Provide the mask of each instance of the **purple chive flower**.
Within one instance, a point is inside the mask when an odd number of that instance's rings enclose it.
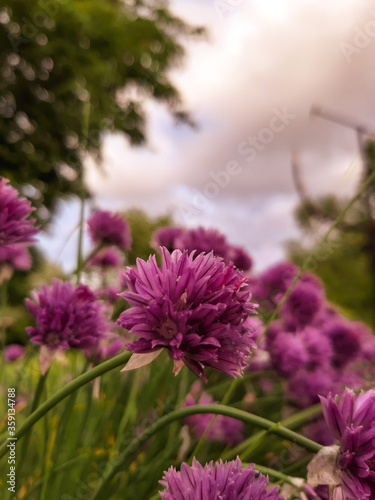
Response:
[[[28,246],[35,242],[34,237],[38,230],[34,225],[36,220],[27,220],[33,210],[29,201],[24,198],[18,198],[18,193],[13,187],[8,184],[8,180],[4,178],[0,178],[0,247],[11,245],[19,245]]]
[[[323,295],[322,290],[318,289],[314,284],[307,282],[303,282],[299,281],[295,286],[283,307],[281,312],[283,317],[287,319],[290,318],[300,327],[304,327],[312,322],[315,316],[323,304]]]
[[[240,247],[233,246],[229,244],[226,237],[218,231],[213,229],[206,229],[202,227],[189,230],[182,230],[180,234],[175,237],[174,242],[174,248],[177,249],[191,251],[195,250],[197,254],[204,252],[204,253],[208,253],[212,251],[215,256],[222,257],[224,261],[228,264],[231,262],[240,270],[247,271],[251,268],[252,262],[250,257],[245,250]]]
[[[333,354],[331,343],[328,337],[320,330],[316,328],[308,326],[300,333],[300,335],[308,355],[308,360],[306,368],[311,370],[320,367],[326,367],[330,365]]]
[[[17,360],[25,355],[25,348],[22,346],[18,344],[10,344],[4,348],[4,353],[3,351],[5,361],[8,362],[13,362]]]
[[[251,258],[243,248],[239,247],[233,247],[229,250],[228,255],[228,259],[233,262],[235,266],[239,269],[243,271],[250,271],[252,267],[253,263]]]
[[[366,392],[362,391],[357,397],[351,389],[346,389],[340,400],[330,394],[327,398],[321,397],[322,409],[328,428],[339,444],[339,448],[336,463],[341,482],[341,488],[345,500],[370,500],[375,498],[375,388]]]
[[[243,440],[244,432],[244,424],[239,420],[224,416],[218,415],[215,420],[206,436],[206,440],[216,442],[220,442],[231,445],[235,445],[239,443]],[[189,427],[190,431],[194,438],[199,439],[203,436],[207,428],[209,427],[214,416],[213,414],[199,414],[189,416],[184,419],[185,424]],[[187,397],[184,406],[191,406],[195,404],[203,405],[212,404],[216,404],[211,396],[201,390],[200,383],[198,387],[193,387],[191,392]],[[193,393],[197,393],[197,397],[194,397]]]
[[[39,292],[33,292],[33,301],[26,299],[26,305],[36,321],[36,328],[29,326],[26,330],[34,344],[46,346],[51,350],[58,349],[65,350],[71,348],[84,349],[96,346],[104,336],[109,326],[105,316],[105,308],[97,299],[87,286],[81,284],[75,287],[69,282],[62,282],[55,279],[50,287],[42,286]]]
[[[335,367],[339,368],[343,367],[353,360],[359,355],[361,348],[361,333],[355,326],[355,325],[342,319],[338,319],[327,324],[324,330],[331,343],[334,354],[332,362]]]
[[[119,299],[119,294],[120,290],[117,286],[113,285],[109,286],[100,288],[95,291],[96,297],[101,300],[107,301],[110,304],[115,304]]]
[[[165,473],[163,479],[159,482],[166,489],[160,495],[162,500],[267,500],[282,500],[278,493],[278,486],[267,488],[268,484],[268,477],[258,473],[251,464],[244,468],[239,458],[233,461],[224,463],[220,460],[214,464],[211,462],[203,467],[194,457],[192,466],[182,463],[180,472],[172,467]]]
[[[319,395],[326,395],[330,392],[336,392],[341,386],[336,372],[330,368],[321,369],[320,367],[312,371],[300,370],[291,376],[288,381],[288,396],[293,401],[301,408],[306,408],[319,402]]]
[[[129,345],[128,349],[136,353],[149,353],[165,348],[172,359],[179,364],[184,363],[196,374],[206,381],[204,373],[205,367],[212,367],[234,377],[242,374],[251,351],[255,346],[252,336],[245,324],[248,315],[255,312],[254,306],[250,301],[250,292],[247,287],[247,278],[231,264],[227,266],[221,258],[214,257],[212,253],[195,256],[194,252],[176,250],[171,254],[162,247],[162,269],[158,268],[155,256],[151,256],[147,262],[137,259],[137,268],[128,268],[123,277],[129,289],[120,295],[127,300],[132,307],[121,314],[118,323],[140,338]]]
[[[316,442],[324,446],[330,446],[334,444],[335,440],[329,430],[324,420],[323,416],[319,416],[317,421],[304,427],[303,430],[303,435]]]
[[[92,214],[88,221],[88,227],[90,236],[92,240],[96,245],[111,246],[116,246],[125,251],[130,249],[132,240],[131,241],[130,229],[128,223],[120,215],[111,213],[107,211],[97,211]]]
[[[202,227],[194,229],[186,230],[175,240],[176,248],[190,252],[196,250],[197,254],[203,253],[209,253],[212,251],[215,256],[221,256],[224,260],[227,256],[228,250],[228,243],[226,237],[218,231],[213,229],[206,229]]]
[[[110,333],[107,337],[100,341],[98,347],[91,348],[85,350],[85,355],[96,364],[111,358],[115,356],[125,350],[127,342],[124,338],[119,336],[115,334]]]
[[[262,286],[270,293],[278,294],[281,293],[285,293],[297,275],[298,271],[297,267],[293,264],[289,262],[284,262],[275,265],[268,269],[259,276],[259,281]]]
[[[98,267],[102,269],[103,271],[112,268],[120,267],[123,263],[123,257],[116,249],[112,248],[108,248],[102,250],[93,256],[89,261],[87,265],[89,266]]]
[[[279,334],[273,342],[271,352],[270,352],[272,364],[277,373],[285,377],[288,377],[295,373],[306,365],[308,361],[308,352],[301,336],[291,333],[283,332]]]
[[[162,227],[155,232],[153,238],[153,247],[157,250],[161,247],[166,247],[170,252],[176,249],[176,239],[180,237],[184,233],[184,229],[177,227]]]
[[[25,247],[21,246],[16,246],[0,246],[0,266],[8,266],[15,270],[24,271],[31,269],[31,259],[30,255],[28,251]]]

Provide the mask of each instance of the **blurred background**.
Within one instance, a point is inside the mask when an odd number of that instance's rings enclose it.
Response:
[[[42,0],[35,2],[12,0],[0,9],[1,68],[0,97],[0,151],[1,175],[10,179],[33,204],[44,233],[39,238],[39,259],[47,258],[54,272],[69,272],[75,268],[81,200],[85,198],[85,219],[94,208],[127,212],[135,241],[147,225],[149,236],[158,225],[202,226],[221,230],[233,244],[243,246],[252,256],[256,273],[285,258],[301,263],[373,169],[374,151],[372,146],[374,117],[375,1],[335,1],[215,0],[125,1],[109,0]],[[373,310],[375,273],[374,185],[370,185],[355,205],[348,219],[335,230],[332,242],[313,270],[324,279],[328,298],[372,322],[369,311]]]

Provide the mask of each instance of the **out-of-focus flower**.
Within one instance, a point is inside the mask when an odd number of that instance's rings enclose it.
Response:
[[[99,342],[98,346],[85,350],[85,355],[96,364],[111,358],[115,356],[125,350],[127,343],[127,341],[122,337],[113,333],[109,333],[106,337]]]
[[[0,247],[11,245],[19,245],[28,246],[35,242],[34,237],[38,230],[35,226],[35,220],[29,220],[28,218],[33,210],[29,201],[24,198],[18,198],[18,193],[13,187],[8,184],[8,180],[4,178],[0,178]]]
[[[153,247],[157,250],[161,247],[166,247],[171,253],[176,247],[175,243],[177,238],[181,236],[184,230],[179,227],[162,227],[155,232],[153,238]]]
[[[322,290],[317,288],[313,283],[299,281],[295,286],[287,300],[283,306],[281,313],[284,318],[289,318],[296,323],[297,327],[302,328],[311,323],[321,307],[323,303],[323,295]]]
[[[325,333],[330,340],[334,354],[332,361],[333,365],[338,368],[342,368],[357,357],[361,349],[361,335],[357,328],[355,328],[355,323],[350,323],[342,319],[329,322],[324,329]]]
[[[21,246],[15,246],[10,245],[8,246],[0,246],[0,266],[9,266],[14,270],[25,271],[31,269],[31,259],[30,255],[28,251],[25,247]]]
[[[214,229],[206,229],[202,227],[183,231],[181,235],[175,239],[175,244],[177,249],[191,251],[195,250],[197,254],[213,252],[214,256],[219,256],[226,260],[228,249],[228,243],[226,237],[218,231]]]
[[[259,286],[264,290],[266,294],[276,294],[285,293],[291,284],[298,273],[297,267],[293,264],[289,262],[284,262],[275,265],[263,272],[259,277]],[[254,293],[256,299],[258,294]]]
[[[120,215],[111,213],[107,211],[97,211],[92,214],[88,221],[88,227],[90,236],[92,240],[96,245],[109,246],[116,246],[125,251],[130,249],[132,240],[131,241],[130,229],[128,223]]]
[[[114,285],[110,285],[112,286],[102,287],[96,290],[95,293],[98,299],[104,300],[110,303],[111,304],[115,304],[119,299],[119,294],[120,290],[119,287],[118,287]]]
[[[87,266],[99,267],[104,271],[113,268],[120,267],[123,263],[123,257],[116,249],[112,248],[106,248],[95,254],[88,262]]]
[[[8,362],[13,362],[17,360],[25,355],[25,348],[22,346],[18,344],[10,344],[4,348],[4,353],[3,351],[5,361]]]
[[[225,236],[215,229],[206,229],[202,227],[188,230],[176,227],[160,228],[154,235],[154,244],[165,247],[170,251],[175,249],[191,251],[195,250],[197,254],[203,253],[209,253],[212,251],[215,256],[221,257],[228,265],[231,261],[239,270],[247,271],[251,269],[252,265],[252,261],[250,257],[244,249],[240,247],[230,245]]]
[[[282,332],[277,336],[272,345],[272,348],[270,354],[273,367],[280,375],[287,377],[295,373],[307,364],[308,360],[308,354],[302,337],[293,333]]]
[[[242,374],[251,351],[255,347],[255,343],[245,323],[248,315],[255,312],[254,306],[250,301],[250,292],[246,286],[247,278],[232,265],[226,265],[221,258],[214,257],[212,253],[195,256],[194,252],[176,250],[171,254],[162,247],[162,269],[158,268],[155,256],[151,256],[147,262],[138,259],[136,268],[128,268],[123,277],[128,286],[128,290],[120,295],[133,306],[121,314],[118,323],[140,338],[129,345],[128,349],[136,353],[151,353],[164,348],[179,367],[184,364],[205,381],[204,368],[211,367],[234,377]]]
[[[215,419],[206,437],[206,440],[225,443],[231,445],[235,445],[243,440],[244,430],[244,424],[239,420],[219,415]],[[213,414],[199,414],[186,417],[184,421],[189,428],[194,438],[199,439],[203,436],[207,428],[209,427],[214,416]],[[212,404],[216,404],[210,395],[202,391],[200,383],[194,382],[192,390],[188,395],[185,402],[185,406],[191,406],[195,404],[203,405]]]
[[[330,446],[334,444],[335,440],[328,428],[324,420],[323,416],[319,416],[317,421],[304,427],[303,430],[303,435],[316,442],[324,446]]]
[[[26,298],[26,304],[30,312],[34,316],[37,327],[28,327],[26,330],[33,343],[47,347],[51,350],[72,348],[83,349],[96,346],[109,328],[105,313],[105,308],[97,299],[87,286],[81,284],[75,287],[69,282],[62,282],[55,279],[50,287],[42,286],[39,292],[32,293],[33,301]]]
[[[308,356],[308,360],[306,366],[307,369],[312,370],[318,367],[326,367],[330,366],[331,361],[333,354],[332,347],[329,338],[320,330],[316,328],[308,326],[299,334],[305,347]]]
[[[257,472],[252,464],[242,468],[242,464],[239,458],[233,461],[224,463],[221,461],[215,463],[211,462],[203,467],[194,457],[192,467],[183,462],[179,471],[172,467],[165,473],[163,479],[159,482],[166,489],[160,493],[162,500],[267,500],[279,500],[283,499],[279,495],[277,486],[271,487],[267,489],[268,483],[268,477],[262,475]]]
[[[243,248],[239,247],[233,247],[229,249],[228,254],[228,259],[233,262],[236,267],[241,270],[246,271],[250,271],[252,267],[253,263],[251,258],[248,254]]]
[[[339,382],[337,373],[331,368],[322,369],[320,367],[314,370],[310,371],[302,369],[290,377],[288,381],[288,396],[293,401],[301,408],[306,408],[319,402],[319,395],[328,395],[329,392],[335,392],[342,386]]]
[[[375,498],[375,388],[366,392],[362,391],[357,397],[351,389],[346,389],[340,400],[330,394],[327,398],[321,397],[323,413],[328,427],[332,435],[339,443],[336,461],[336,471],[340,478],[340,486],[345,500],[370,500]]]

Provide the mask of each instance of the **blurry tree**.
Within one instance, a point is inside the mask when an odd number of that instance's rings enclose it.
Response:
[[[144,211],[137,209],[129,209],[124,215],[130,226],[132,237],[132,248],[127,254],[127,261],[129,265],[135,265],[137,257],[146,260],[149,258],[150,254],[154,254],[158,252],[152,245],[152,237],[154,232],[158,229],[165,226],[172,226],[173,222],[171,217],[167,215],[158,217],[153,219],[148,216]]]
[[[188,25],[172,14],[165,0],[41,0],[33,2],[28,0],[9,0],[0,9],[0,174],[22,187],[24,194],[30,197],[39,208],[38,215],[41,220],[47,219],[58,198],[75,193],[83,194],[82,177],[82,161],[83,149],[99,157],[102,134],[110,130],[124,133],[132,144],[138,144],[145,140],[146,130],[145,101],[150,98],[165,102],[177,120],[191,123],[188,114],[182,109],[179,94],[169,77],[168,71],[182,60],[184,53],[181,38],[201,35],[203,30]],[[83,125],[85,104],[90,107],[89,130]]]

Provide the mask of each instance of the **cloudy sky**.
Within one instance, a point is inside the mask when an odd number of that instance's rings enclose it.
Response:
[[[92,162],[87,164],[86,180],[95,197],[96,207],[118,210],[135,206],[145,209],[150,215],[170,213],[183,225],[214,227],[224,232],[232,243],[243,245],[253,255],[257,270],[283,258],[285,242],[300,236],[292,215],[298,199],[291,172],[291,153],[298,154],[301,175],[307,191],[312,196],[333,193],[339,196],[349,196],[357,188],[361,171],[356,136],[353,130],[310,115],[311,106],[315,104],[365,126],[371,133],[375,122],[375,1],[366,0],[187,0],[170,0],[173,10],[189,22],[206,26],[209,34],[208,41],[189,42],[185,64],[172,73],[187,107],[199,126],[197,130],[175,125],[165,107],[152,103],[147,104],[149,118],[147,147],[133,149],[122,136],[108,136],[104,143],[104,170],[99,170]],[[78,206],[71,203],[62,207],[51,234],[42,238],[42,244],[54,260],[73,267],[75,237],[62,247],[78,222]]]

